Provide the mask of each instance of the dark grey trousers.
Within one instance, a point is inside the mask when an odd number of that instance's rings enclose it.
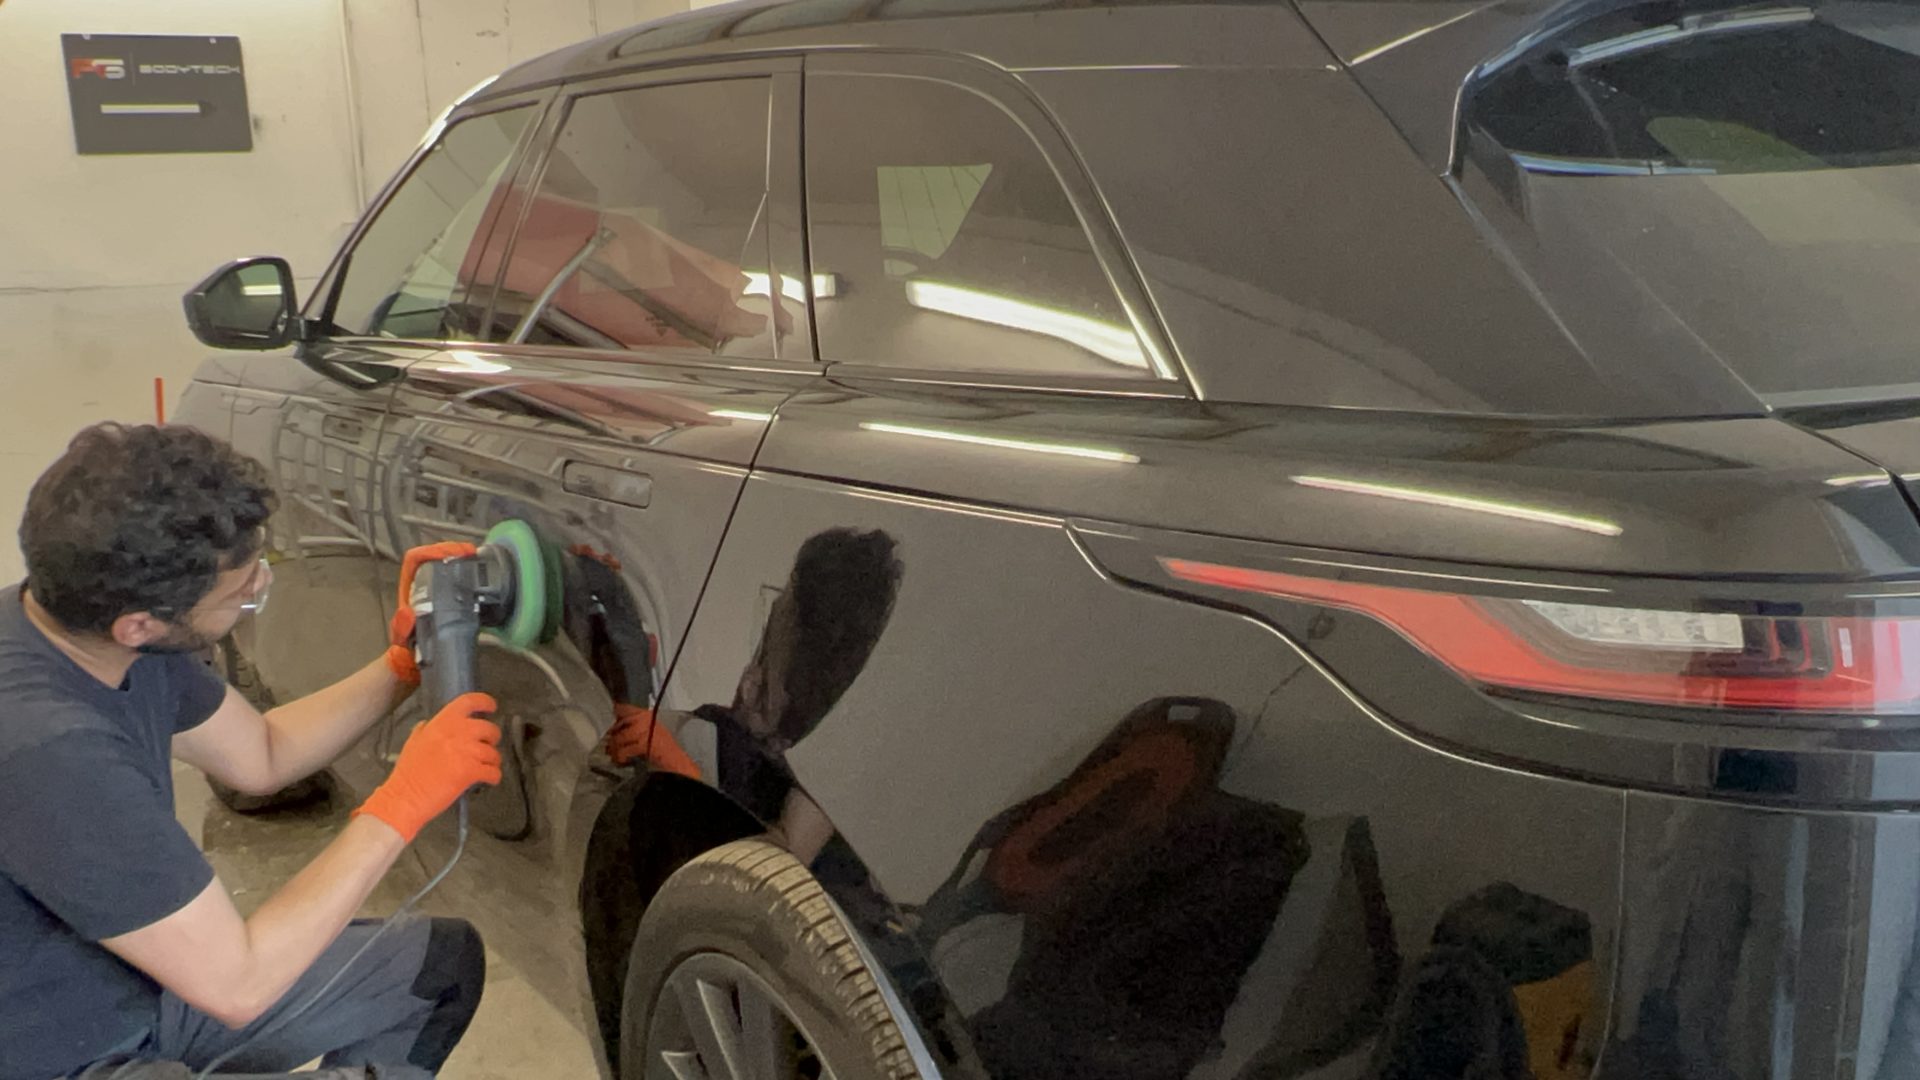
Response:
[[[485,976],[485,954],[476,931],[466,921],[413,916],[389,929],[316,1001],[313,997],[381,927],[379,922],[355,921],[279,1002],[246,1028],[235,1031],[169,993],[163,993],[157,1026],[132,1053],[114,1055],[75,1074],[78,1080],[188,1080],[236,1047],[245,1047],[221,1063],[213,1075],[229,1080],[286,1075],[318,1057],[322,1070],[295,1074],[303,1080],[426,1080],[438,1070],[465,1031],[480,1000]]]

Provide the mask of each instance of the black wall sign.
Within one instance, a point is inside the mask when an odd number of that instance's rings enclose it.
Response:
[[[77,148],[80,154],[129,154],[248,151],[253,148],[240,41],[237,37],[63,34],[62,41]]]

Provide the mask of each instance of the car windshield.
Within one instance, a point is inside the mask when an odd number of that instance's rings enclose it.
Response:
[[[1920,397],[1920,333],[1912,317],[1920,283],[1920,99],[1920,7],[1904,2],[1708,8],[1670,2],[1629,6],[1582,24],[1512,58],[1470,91],[1467,190],[1485,195],[1489,216],[1575,327],[1609,319],[1639,323],[1651,356],[1668,357],[1654,342],[1682,340],[1728,367],[1769,404],[1784,406]]]

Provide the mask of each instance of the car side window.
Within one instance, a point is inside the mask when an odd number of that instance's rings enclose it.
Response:
[[[429,341],[475,338],[484,296],[469,297],[472,284],[486,281],[479,266],[481,245],[502,207],[502,178],[535,112],[529,105],[471,118],[451,126],[395,191],[349,253],[329,316],[331,332]]]
[[[582,96],[573,102],[536,189],[513,195],[524,218],[513,242],[490,330],[492,340],[615,350],[669,351],[751,358],[779,356],[775,339],[796,331],[792,314],[773,302],[768,240],[770,79],[748,77],[641,87]],[[805,299],[796,277],[784,289]]]
[[[955,371],[1109,377],[1152,377],[1149,361],[1058,178],[1037,145],[1017,121],[992,101],[959,85],[922,78],[824,73],[809,76],[806,100],[807,186],[817,333],[821,360]]]

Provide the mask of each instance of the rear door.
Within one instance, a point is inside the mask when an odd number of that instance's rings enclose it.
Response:
[[[536,167],[522,173],[502,198],[503,223],[474,262],[497,284],[489,303],[475,306],[479,340],[426,357],[395,383],[383,506],[396,549],[444,538],[480,539],[503,520],[532,524],[558,569],[560,642],[529,657],[498,651],[483,659],[483,683],[502,700],[515,778],[475,802],[476,820],[500,836],[552,839],[580,792],[574,785],[619,704],[646,705],[678,650],[749,467],[781,401],[818,378],[804,300],[797,158],[798,63],[775,61],[618,77],[570,86],[549,120],[551,144]]]
[[[818,343],[833,385],[786,401],[749,478],[691,634],[664,694],[667,722],[710,782],[769,825],[814,872],[861,930],[922,1024],[965,1028],[934,1047],[973,1046],[990,1076],[1182,1077],[1214,1046],[1250,963],[1276,931],[1280,902],[1307,846],[1357,849],[1350,820],[1306,821],[1231,783],[1267,700],[1289,669],[1277,638],[1249,621],[1147,595],[1109,580],[1083,555],[1067,516],[1130,506],[1155,449],[1218,436],[1226,425],[1193,400],[1170,362],[1090,187],[1056,132],[1016,82],[966,62],[927,58],[809,56],[806,113],[808,224]],[[1377,974],[1362,955],[1339,987],[1364,996]],[[1287,1004],[1279,990],[1253,995],[1248,1011],[1275,1018]],[[1330,922],[1345,941],[1363,920],[1359,903]],[[1338,892],[1338,860],[1326,860],[1329,895]]]

